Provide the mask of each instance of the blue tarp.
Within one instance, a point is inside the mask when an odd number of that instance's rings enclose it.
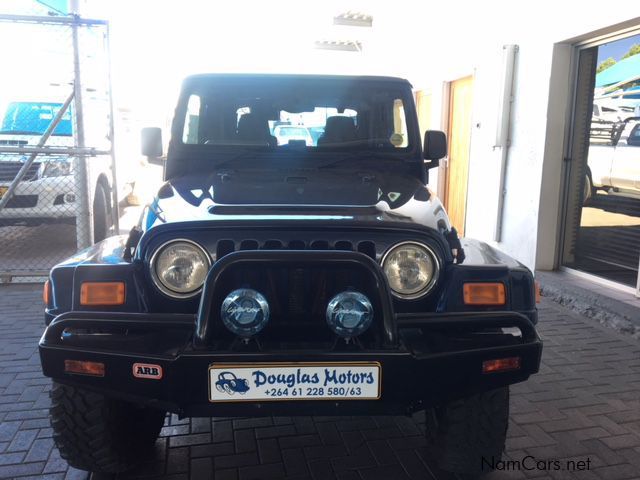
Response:
[[[602,87],[614,84],[636,77],[640,77],[640,54],[637,54],[620,61],[600,73],[596,75],[595,87]]]

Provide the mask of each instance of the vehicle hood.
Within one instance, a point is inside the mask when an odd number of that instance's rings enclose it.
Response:
[[[145,210],[140,222],[140,227],[145,230],[168,224],[186,222],[251,222],[276,221],[343,221],[347,223],[371,222],[382,223],[412,223],[442,231],[451,230],[449,219],[439,199],[415,177],[400,175],[383,175],[379,173],[335,172],[302,172],[264,171],[259,173],[244,172],[218,173],[207,176],[191,175],[173,179],[162,186],[153,201]]]

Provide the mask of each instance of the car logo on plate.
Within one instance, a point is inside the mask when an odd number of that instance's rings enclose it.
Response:
[[[151,379],[158,380],[163,377],[163,370],[161,366],[156,364],[134,363],[132,371],[134,377],[139,378]]]
[[[229,395],[233,395],[237,393],[244,395],[250,388],[246,379],[239,378],[233,372],[225,371],[218,374],[218,381],[215,383],[216,389],[222,393],[226,393]]]

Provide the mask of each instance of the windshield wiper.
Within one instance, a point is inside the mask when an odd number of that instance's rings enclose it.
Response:
[[[213,163],[211,166],[212,168],[227,167],[234,162],[253,156],[260,156],[270,152],[251,150],[244,150],[239,153],[229,158],[225,158]]]
[[[401,162],[401,159],[394,158],[394,155],[387,153],[371,151],[359,151],[357,152],[347,152],[349,153],[336,152],[336,157],[328,161],[317,164],[315,168],[321,169],[333,166],[341,163],[355,160],[359,161],[368,160],[381,160]]]

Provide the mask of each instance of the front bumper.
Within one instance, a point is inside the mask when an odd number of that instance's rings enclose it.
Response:
[[[197,316],[184,314],[142,314],[87,312],[69,312],[56,317],[47,328],[40,342],[40,353],[44,374],[60,382],[100,391],[112,396],[157,407],[186,416],[248,416],[278,414],[325,415],[348,414],[392,414],[407,413],[479,392],[523,381],[538,371],[543,344],[527,316],[513,312],[469,313],[426,313],[395,316],[399,339],[396,345],[375,350],[341,349],[330,351],[290,350],[282,351],[212,351],[195,343]],[[326,400],[226,403],[210,403],[208,399],[208,367],[217,363],[249,364],[279,362],[365,362],[379,362],[382,369],[380,399],[342,401]],[[65,359],[105,363],[105,376],[97,377],[65,374]],[[482,373],[482,362],[507,357],[520,357],[520,369],[490,374]],[[161,379],[136,378],[131,371],[134,363],[161,365],[163,374]],[[451,341],[461,331],[495,332],[471,343]],[[517,328],[520,336],[498,333],[504,328]],[[424,338],[441,338],[436,347]],[[101,334],[81,333],[100,330]]]
[[[47,221],[76,219],[76,201],[69,203],[69,193],[75,197],[75,188],[73,176],[62,176],[60,177],[50,177],[21,182],[17,185],[14,196],[9,201],[8,205],[0,211],[0,224],[8,225],[22,223],[43,223]],[[8,187],[9,183],[0,181],[0,187]]]

